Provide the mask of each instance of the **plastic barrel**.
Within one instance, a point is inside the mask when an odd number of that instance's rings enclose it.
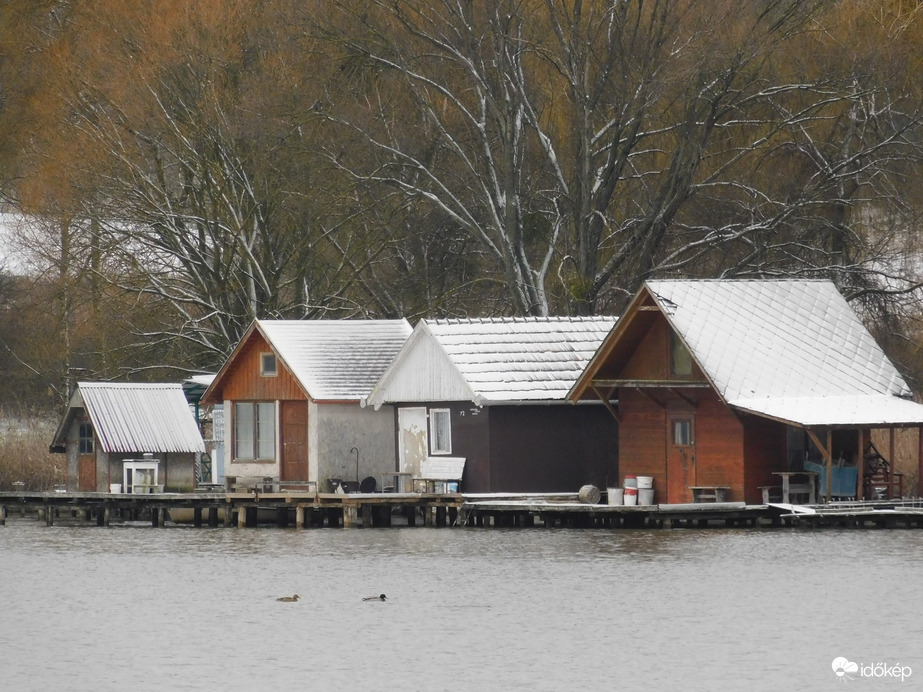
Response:
[[[626,487],[624,490],[624,505],[637,505],[638,499],[638,489],[631,487]]]

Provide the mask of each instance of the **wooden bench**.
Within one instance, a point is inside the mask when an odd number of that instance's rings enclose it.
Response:
[[[690,486],[689,488],[693,494],[693,502],[698,503],[707,501],[720,502],[726,502],[730,490],[730,486]]]
[[[420,474],[414,478],[414,492],[446,492],[445,487],[439,485],[451,482],[460,482],[463,474],[466,458],[444,456],[446,457],[430,457],[420,462]]]

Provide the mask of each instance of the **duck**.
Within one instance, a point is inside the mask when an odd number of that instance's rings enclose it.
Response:
[[[276,600],[282,602],[297,602],[300,597],[298,594],[295,594],[291,596],[285,596],[277,598]]]
[[[377,596],[372,596],[363,598],[363,601],[386,601],[386,595],[382,593],[383,594],[381,594]]]

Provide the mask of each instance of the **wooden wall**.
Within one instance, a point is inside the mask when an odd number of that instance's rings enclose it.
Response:
[[[756,416],[741,414],[745,429],[744,438],[744,452],[746,461],[745,476],[745,490],[743,499],[750,504],[762,504],[762,497],[758,486],[771,485],[780,485],[781,481],[779,477],[773,476],[771,472],[787,470],[787,432],[784,424]]]
[[[272,350],[260,334],[254,331],[224,374],[221,398],[227,400],[271,401],[276,400],[303,400],[307,398],[295,379],[280,360],[278,364],[278,375],[274,377],[264,377],[260,375],[260,354]]]

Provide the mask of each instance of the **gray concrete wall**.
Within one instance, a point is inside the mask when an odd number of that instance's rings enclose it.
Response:
[[[382,473],[396,471],[394,413],[391,406],[383,406],[377,411],[370,407],[362,408],[357,404],[311,404],[309,412],[309,427],[314,434],[310,455],[311,479],[319,481],[321,491],[326,489],[325,481],[331,477],[349,481],[361,480],[369,476],[374,477],[380,491]],[[357,467],[357,453],[358,449],[358,472]]]

